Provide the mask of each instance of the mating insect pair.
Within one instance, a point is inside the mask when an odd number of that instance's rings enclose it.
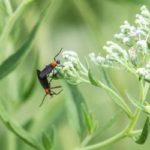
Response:
[[[61,86],[57,86],[53,87],[52,88],[51,83],[55,76],[56,78],[57,74],[58,73],[54,73],[54,71],[56,67],[56,66],[60,65],[60,61],[55,58],[61,53],[62,49],[56,54],[57,55],[53,58],[55,59],[41,71],[39,70],[37,70],[38,81],[39,79],[40,83],[44,89],[45,91],[45,96],[44,96],[42,101],[40,105],[41,106],[43,104],[44,100],[47,95],[54,96],[52,95],[57,95],[63,90],[60,90],[60,91],[56,93],[57,92],[53,91],[53,89],[60,88],[61,88]],[[48,81],[48,77],[51,73],[51,77],[50,81]]]

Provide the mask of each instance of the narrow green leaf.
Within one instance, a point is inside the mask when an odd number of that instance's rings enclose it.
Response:
[[[128,93],[126,91],[126,94],[128,98],[133,105],[141,110],[148,115],[150,115],[149,104],[142,104],[132,96]]]
[[[30,130],[31,126],[32,127],[34,120],[33,122],[33,118],[29,118],[29,119],[25,121],[27,122],[21,123],[20,123],[25,130]]]
[[[28,52],[31,47],[31,45],[33,41],[34,37],[39,26],[39,22],[38,22],[33,29],[27,39],[22,46],[18,49],[16,53],[13,54],[4,61],[0,66],[0,79],[1,79],[6,76],[18,66],[22,60],[28,53]]]
[[[93,117],[92,115],[87,109],[83,103],[82,108],[83,114],[85,122],[86,125],[89,133],[91,134],[95,131],[96,127],[96,122]]]
[[[47,135],[48,134],[43,134],[42,139],[43,145],[45,149],[46,150],[50,150],[51,148],[51,142],[50,144],[49,139]]]
[[[11,4],[9,0],[7,0],[3,1],[3,2],[5,6],[6,11],[7,9],[7,13],[9,16],[12,15],[13,11]]]
[[[122,110],[121,110],[117,112],[110,118],[111,119],[102,126],[97,129],[96,133],[93,137],[93,141],[94,139],[98,139],[102,137],[102,134],[109,130],[115,123],[118,119],[119,121],[119,117],[120,117],[122,113],[121,114]]]
[[[20,5],[19,7],[18,5],[18,7],[14,13],[12,14],[11,15],[8,20],[6,26],[5,24],[5,29],[4,27],[2,34],[1,32],[0,41],[1,45],[2,45],[4,44],[7,37],[13,28],[15,24],[22,16],[22,15],[27,8],[28,5],[33,1],[35,0],[24,0]]]
[[[147,82],[150,83],[150,80],[146,79],[143,79]]]
[[[139,144],[144,144],[146,141],[148,136],[149,128],[149,117],[147,117],[147,118],[144,125],[141,135],[139,137],[135,142]]]
[[[148,49],[150,49],[150,36],[148,36],[147,43]]]
[[[101,72],[105,81],[105,82],[107,86],[112,88],[112,89],[118,93],[120,92],[118,90],[112,82],[107,72],[109,71],[106,72],[104,69],[105,68],[101,68]]]
[[[150,42],[148,40],[147,44],[149,49],[150,49]]]
[[[144,108],[139,101],[132,96],[127,92],[126,93],[127,97],[132,104],[136,107],[142,109]]]
[[[42,22],[42,21],[47,13],[47,9],[44,9],[44,12],[43,10],[39,18],[39,19],[36,24],[33,28],[31,32],[28,37],[24,43],[17,51],[17,52],[13,54],[4,61],[0,66],[0,79],[4,78],[6,76],[18,66],[28,53],[31,48],[33,41],[35,37],[37,31]],[[47,8],[50,6],[45,7]]]
[[[132,114],[130,109],[122,97],[115,91],[108,86],[103,83],[102,82],[95,79],[94,78],[91,72],[90,73],[90,69],[88,73],[89,79],[91,83],[92,84],[98,87],[100,87],[107,91],[108,93],[111,97],[114,102],[122,109],[123,109],[128,116],[129,117],[131,117],[131,113]]]
[[[27,55],[27,53],[31,47],[33,41],[37,31],[44,18],[47,13],[47,8],[49,8],[49,4],[42,12],[39,18],[39,19],[26,40],[23,45],[19,48],[17,52],[12,55],[7,59],[0,65],[0,79],[1,79],[7,75],[16,68],[19,63],[20,65],[21,60]],[[33,137],[30,133],[25,130],[19,125],[16,122],[12,121],[3,106],[1,102],[0,105],[0,117],[3,122],[7,128],[11,131],[17,136],[29,145],[36,149],[37,150],[42,150],[41,144],[36,140],[36,137]]]
[[[80,139],[81,137],[81,140],[87,131],[87,126],[84,119],[85,119],[83,113],[83,109],[82,105],[84,105],[85,109],[87,109],[87,106],[84,98],[81,93],[77,87],[77,86],[66,84],[68,85],[68,89],[65,91],[68,92],[66,96],[67,100],[67,112],[69,121],[72,126],[79,135]]]
[[[9,118],[9,116],[6,111],[2,105],[1,103],[0,105],[0,117],[3,122],[10,131],[12,131],[12,132],[26,143],[34,148],[38,150],[41,150],[42,149],[40,145],[39,146],[39,142],[30,135],[31,134],[26,131],[20,126]]]
[[[34,75],[35,73],[35,68],[37,68],[38,60],[38,55],[35,55],[34,53],[35,59],[33,59],[34,63],[32,69],[30,80],[27,85],[28,86],[25,86],[22,90],[22,82],[20,82],[20,84],[19,89],[18,89],[23,101],[29,100],[28,99],[31,95],[35,89],[36,85],[36,79]],[[28,81],[23,81],[26,82]]]
[[[100,86],[99,82],[94,78],[90,70],[88,72],[88,76],[90,81],[92,85],[96,86]]]
[[[22,94],[23,101],[29,100],[28,99],[32,94],[35,89],[36,85],[35,87],[36,83],[36,78],[33,76],[30,82],[23,93]],[[34,75],[34,74],[33,73],[33,75]]]
[[[42,142],[45,149],[46,150],[51,150],[53,146],[54,142],[53,144],[54,140],[54,132],[52,132],[52,134],[50,136],[46,133],[44,132],[42,136]]]
[[[16,122],[10,121],[8,122],[7,122],[6,126],[8,127],[10,131],[11,131],[26,143],[32,147],[36,149],[42,150],[40,149],[42,149],[38,141],[37,141],[26,131],[20,126],[15,123]]]

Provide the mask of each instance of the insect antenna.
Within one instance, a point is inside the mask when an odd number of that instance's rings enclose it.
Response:
[[[46,93],[43,98],[41,103],[40,103],[39,107],[41,107],[47,95]]]
[[[56,60],[56,58],[61,52],[63,48],[61,48],[59,52],[55,55],[54,60]]]

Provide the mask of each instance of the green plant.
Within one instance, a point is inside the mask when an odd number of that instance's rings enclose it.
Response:
[[[103,67],[105,69],[105,73],[103,72],[104,77],[99,80],[93,75],[91,70],[87,64],[88,68],[85,67],[80,60],[76,52],[72,51],[63,51],[63,57],[65,60],[63,67],[57,67],[58,72],[59,72],[61,77],[65,79],[71,84],[87,83],[103,89],[107,91],[112,98],[112,99],[124,112],[128,116],[129,122],[126,127],[126,128],[116,135],[110,138],[98,143],[92,145],[88,145],[88,142],[92,139],[94,135],[94,131],[89,133],[85,139],[84,145],[80,145],[82,146],[76,149],[81,150],[90,150],[103,147],[118,141],[124,138],[128,137],[132,137],[137,143],[142,144],[146,141],[148,133],[149,123],[149,108],[150,104],[146,100],[148,92],[150,85],[149,86],[150,78],[150,51],[149,47],[150,29],[150,13],[146,7],[142,5],[141,9],[141,13],[136,15],[135,25],[130,25],[126,20],[120,28],[120,33],[116,34],[115,37],[121,43],[120,45],[112,41],[108,41],[104,47],[106,51],[106,56],[97,55],[93,53],[90,53],[89,56],[92,62],[99,68]],[[126,93],[128,98],[136,108],[136,111],[131,110],[130,106],[118,92],[108,77],[107,72],[107,68],[118,69],[124,69],[135,76],[138,83],[139,81],[140,93],[139,98],[137,99],[130,95],[129,91]],[[147,119],[143,128],[143,130],[136,130],[134,129],[140,116],[141,112],[145,112],[147,116]],[[92,118],[90,118],[88,114],[85,113],[86,121],[86,125],[89,126],[89,123],[93,129],[95,125]],[[139,136],[139,139],[136,137]]]
[[[31,49],[34,40],[37,32],[45,17],[49,11],[50,6],[49,2],[46,7],[42,10],[38,19],[31,31],[26,37],[19,47],[19,48],[14,47],[13,49],[14,53],[12,54],[1,63],[0,68],[0,77],[1,81],[4,78],[14,70],[23,60],[27,55]],[[1,100],[0,107],[0,117],[5,126],[17,136],[25,142],[35,149],[40,149],[38,150],[45,149],[50,149],[48,148],[52,146],[47,144],[46,144],[49,140],[50,142],[51,137],[48,138],[43,132],[43,146],[42,144],[42,140],[40,144],[37,139],[23,128],[22,126],[15,121],[9,116],[9,109],[8,113],[5,107],[6,104],[2,101]],[[22,13],[26,10],[29,5],[30,4],[34,2],[34,0],[27,0],[23,1],[17,9],[13,12],[10,1],[9,0],[7,1],[1,2],[2,7],[6,7],[6,10],[8,14],[6,25],[3,27],[2,32],[0,37],[1,45],[0,44],[1,49],[5,47],[6,45],[6,41],[15,44],[14,42],[8,39],[11,38],[15,35],[11,34],[10,34],[14,28],[21,18]],[[25,91],[25,92],[22,91],[25,97],[31,96],[30,95],[29,91]],[[18,33],[17,38],[21,35],[21,31],[19,36],[19,34]],[[32,81],[35,82],[35,80]]]
[[[0,144],[6,144],[1,146],[2,149],[13,150],[35,149],[39,150],[62,149],[59,139],[59,132],[60,126],[63,126],[63,120],[68,127],[67,120],[69,120],[69,127],[74,131],[73,133],[74,137],[69,137],[76,141],[76,145],[71,149],[82,150],[92,150],[97,148],[99,149],[114,143],[126,137],[131,137],[137,144],[142,144],[146,141],[148,134],[150,109],[147,96],[149,88],[150,76],[149,58],[150,54],[149,49],[149,26],[150,13],[144,5],[141,9],[141,14],[138,15],[134,26],[131,26],[127,21],[121,28],[121,32],[115,36],[121,42],[121,46],[113,42],[108,42],[104,48],[106,51],[106,56],[97,55],[93,53],[89,54],[91,60],[95,67],[101,70],[100,75],[101,76],[100,80],[96,78],[96,74],[90,66],[87,58],[86,57],[87,64],[83,65],[78,56],[74,51],[64,51],[63,56],[65,61],[63,65],[56,68],[60,75],[60,78],[70,83],[62,82],[65,95],[64,98],[61,97],[60,101],[53,101],[57,104],[52,103],[40,109],[37,107],[41,99],[39,97],[36,82],[35,71],[39,62],[39,56],[34,45],[33,44],[40,26],[43,25],[44,19],[47,16],[52,22],[54,15],[60,7],[61,1],[44,1],[44,4],[37,0],[25,0],[18,4],[17,1],[13,2],[9,0],[4,0],[0,2],[1,13],[0,32],[1,30],[0,39],[1,58],[0,73],[1,86],[0,101],[0,117],[4,125],[0,129],[2,132],[4,127],[4,134],[0,140]],[[93,113],[90,111],[85,99],[77,85],[81,83],[89,84],[105,90],[118,107],[120,113],[124,112],[128,118],[128,122],[126,127],[116,135],[101,142],[101,141],[91,144],[90,142],[97,136],[101,135],[102,131],[109,128],[115,121],[118,116],[118,112],[102,129],[98,130],[98,121],[93,117]],[[129,91],[125,93],[129,101],[128,101],[118,92],[119,90],[112,83],[108,75],[108,68],[113,70],[118,69],[123,69],[131,73],[136,79],[140,88],[140,97],[138,94],[138,99],[131,95]],[[73,2],[81,14],[87,25],[92,30],[94,29],[95,40],[99,38],[97,19],[91,8],[85,0],[80,2],[75,0]],[[143,129],[136,130],[135,127],[139,119],[141,112],[143,112],[147,117]],[[28,13],[34,16],[33,19],[28,18]],[[136,110],[130,108],[130,101]],[[67,106],[63,106],[65,102]],[[36,11],[36,5],[38,5],[37,9]]]

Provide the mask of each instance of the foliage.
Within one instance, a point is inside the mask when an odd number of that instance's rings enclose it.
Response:
[[[149,132],[149,117],[150,113],[149,96],[150,70],[150,34],[150,12],[146,6],[141,6],[141,12],[137,14],[133,26],[127,20],[120,28],[120,32],[115,35],[115,42],[108,41],[103,48],[103,50],[99,48],[106,39],[114,32],[113,27],[120,25],[111,20],[116,18],[116,10],[126,16],[127,10],[133,5],[132,10],[136,12],[138,7],[138,1],[117,1],[111,0],[105,1],[75,0],[71,1],[67,0],[46,0],[42,2],[38,0],[25,0],[21,1],[15,0],[0,0],[0,47],[1,53],[0,58],[0,86],[1,90],[0,95],[0,117],[1,121],[0,128],[1,133],[0,138],[1,149],[10,150],[31,150],[35,149],[40,150],[71,150],[91,150],[103,148],[112,144],[116,143],[114,150],[117,149],[118,141],[122,139],[131,137],[136,144],[144,144],[149,147],[147,140]],[[43,96],[42,89],[37,81],[36,72],[36,68],[42,68],[50,62],[49,58],[53,59],[52,51],[48,51],[49,47],[52,49],[59,49],[63,46],[63,53],[59,56],[62,64],[57,66],[55,70],[58,74],[57,81],[53,79],[52,84],[62,83],[63,92],[59,95],[51,98],[47,97],[50,101],[44,103],[41,108],[38,107]],[[126,91],[123,86],[117,86],[118,81],[113,81],[115,74],[124,71],[123,79],[126,83],[133,84],[132,80],[126,77],[130,74],[134,80],[135,94],[129,86]],[[99,49],[99,55],[93,52],[89,54],[88,58],[83,57],[83,46],[88,51],[89,47],[93,49]],[[66,51],[67,47],[73,47],[80,50],[77,52],[70,50]],[[121,115],[123,121],[119,125],[119,129],[117,124]],[[107,32],[108,25],[110,25],[111,31]],[[147,117],[146,121],[142,119],[145,115]],[[124,4],[129,5],[123,9]],[[114,11],[114,17],[112,15],[111,11]],[[110,5],[113,9],[109,9]],[[140,129],[136,129],[137,125]],[[129,15],[135,14],[133,12]]]

